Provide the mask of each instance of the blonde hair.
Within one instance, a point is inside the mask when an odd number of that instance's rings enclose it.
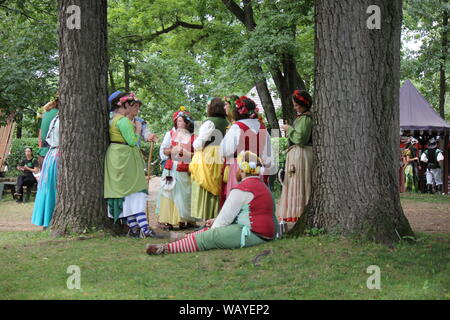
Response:
[[[237,162],[239,167],[244,173],[252,175],[259,175],[261,171],[261,167],[263,166],[263,163],[261,159],[255,154],[249,151],[243,151],[238,155],[237,160]]]
[[[58,108],[59,101],[60,100],[56,99],[54,100],[53,100],[49,102],[45,105],[43,106],[44,112],[47,112],[55,108]]]

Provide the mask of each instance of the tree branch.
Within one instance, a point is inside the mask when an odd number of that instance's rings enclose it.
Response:
[[[130,40],[130,43],[138,43],[146,41],[151,41],[163,34],[168,33],[174,30],[179,27],[182,27],[192,29],[203,29],[204,27],[203,25],[195,24],[188,23],[183,21],[177,20],[174,24],[169,27],[165,28],[163,26],[163,29],[154,33],[144,37],[135,35],[130,35],[122,37],[125,38],[135,38],[133,37],[137,38],[135,39]]]
[[[237,4],[232,0],[222,0],[222,2],[233,15],[240,21],[245,25],[246,25],[245,13],[243,9]]]

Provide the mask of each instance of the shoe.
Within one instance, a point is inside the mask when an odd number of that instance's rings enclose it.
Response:
[[[127,237],[134,238],[140,238],[140,233],[139,231],[135,232],[131,229],[129,229],[127,235]]]
[[[169,242],[175,242],[179,240],[184,239],[186,236],[186,234],[178,232],[173,232],[171,231],[169,235]]]
[[[166,223],[159,223],[158,225],[158,229],[159,227],[160,229],[165,231],[169,231],[173,230],[173,225]]]
[[[141,229],[140,233],[140,237],[143,238],[153,238],[158,239],[165,238],[161,235],[158,235],[156,232],[151,229],[148,229],[148,232],[146,233]]]
[[[161,255],[167,252],[167,246],[163,244],[148,244],[146,249],[146,253],[150,255]]]
[[[17,192],[15,193],[14,194],[14,199],[17,200],[21,200],[22,196],[22,194]]]

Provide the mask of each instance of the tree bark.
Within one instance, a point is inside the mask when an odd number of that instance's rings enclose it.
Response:
[[[439,107],[439,112],[441,117],[445,120],[445,97],[447,92],[446,79],[446,64],[448,49],[448,11],[445,7],[443,14],[442,37],[442,56],[440,66],[440,84]],[[442,2],[446,4],[449,2],[446,0]]]
[[[57,202],[51,226],[52,234],[57,235],[62,235],[70,232],[81,233],[94,228],[101,229],[112,228],[112,224],[107,217],[106,202],[103,197],[104,169],[104,160],[108,142],[107,83],[107,0],[59,0],[59,16],[60,100],[59,116],[60,120],[60,158],[58,164],[58,183]],[[67,8],[72,5],[80,6],[81,18],[81,29],[70,29],[66,23],[68,18]]]
[[[400,45],[400,36],[402,13],[402,0],[316,0],[315,65],[315,88],[314,101],[313,158],[312,193],[308,206],[293,230],[294,235],[302,234],[306,228],[319,228],[345,235],[351,235],[389,245],[405,236],[414,236],[402,209],[399,196],[398,162]],[[365,21],[371,16],[365,12],[370,5],[378,5],[381,10],[381,29],[369,29]]]

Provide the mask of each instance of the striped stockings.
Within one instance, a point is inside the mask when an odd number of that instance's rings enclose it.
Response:
[[[127,217],[127,223],[129,227],[132,231],[133,233],[137,233],[138,227],[142,230],[144,234],[148,234],[150,232],[148,222],[145,213],[141,212],[134,215],[130,216]]]
[[[185,238],[172,243],[167,244],[167,247],[168,253],[180,253],[191,252],[195,252],[199,250],[195,239],[195,235],[208,230],[210,228],[204,228],[200,230],[189,234],[187,234]]]

